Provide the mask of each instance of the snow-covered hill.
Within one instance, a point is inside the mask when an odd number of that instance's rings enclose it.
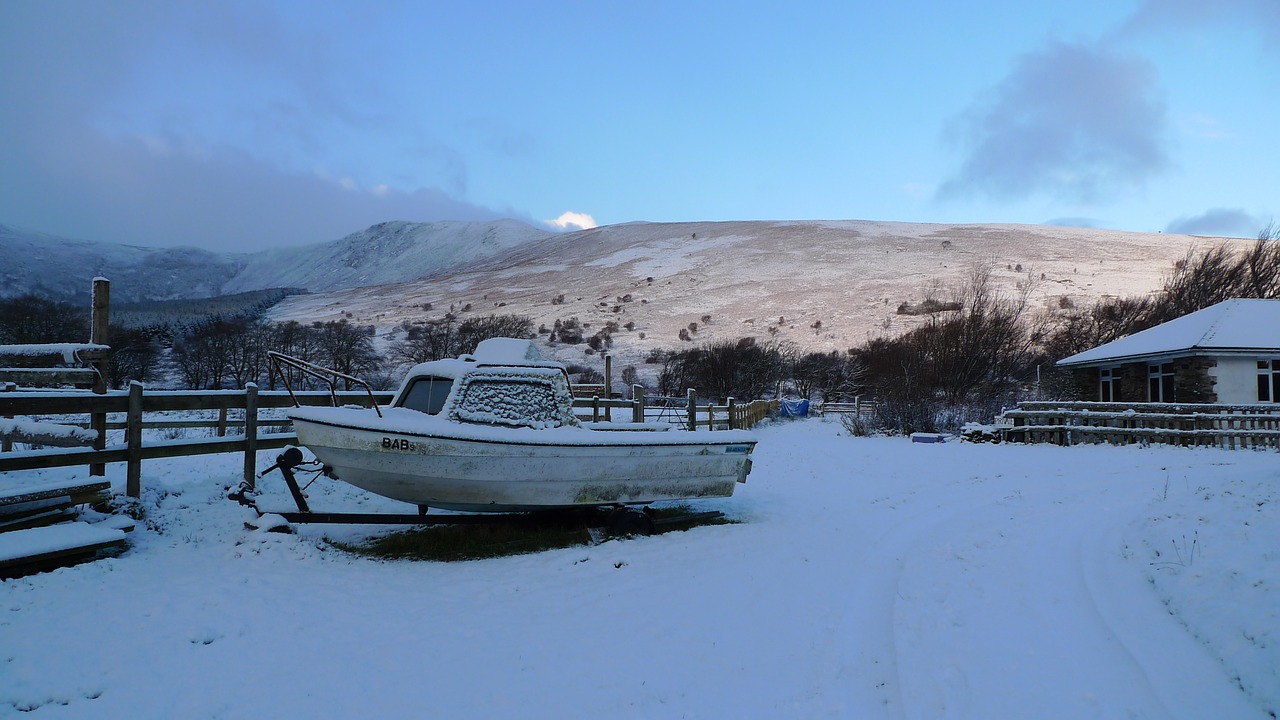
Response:
[[[245,268],[224,286],[224,292],[237,292],[276,287],[301,287],[317,291],[403,282],[465,267],[469,264],[551,234],[514,220],[502,220],[490,222],[446,222],[430,223],[384,222],[338,240],[297,248],[273,249],[247,256]]]
[[[1038,308],[1086,304],[1099,296],[1138,294],[1158,289],[1163,275],[1193,246],[1227,241],[1215,238],[1027,225],[943,225],[859,221],[793,222],[633,223],[549,236],[427,280],[385,286],[356,288],[290,298],[272,310],[274,319],[323,320],[344,317],[388,329],[403,321],[438,317],[451,307],[463,315],[513,312],[532,316],[536,327],[575,317],[589,325],[588,336],[612,320],[623,329],[614,334],[614,354],[628,364],[639,362],[651,349],[687,346],[715,339],[786,339],[810,349],[844,350],[881,334],[895,334],[915,326],[921,318],[898,311],[932,296],[943,300],[979,266],[991,267],[996,285],[1011,295],[1027,284]],[[549,347],[560,360],[581,362],[585,345]],[[677,334],[691,325],[697,329],[683,342]]]
[[[207,297],[277,287],[296,287],[319,290],[407,281],[440,273],[551,234],[516,221],[503,220],[494,222],[382,223],[340,239],[301,247],[271,249],[249,254],[218,253],[194,248],[150,248],[70,239],[0,226],[0,296],[14,296],[31,292],[66,300],[88,297],[93,276],[104,276],[112,281],[112,300],[123,302]]]

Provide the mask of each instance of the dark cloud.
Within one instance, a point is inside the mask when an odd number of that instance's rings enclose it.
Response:
[[[1231,25],[1246,33],[1260,33],[1265,45],[1272,49],[1280,49],[1276,36],[1280,31],[1280,4],[1274,0],[1218,0],[1212,3],[1201,0],[1144,0],[1126,23],[1119,28],[1117,36],[1133,34],[1218,30],[1222,25]]]
[[[300,18],[281,18],[266,5],[235,0],[213,3],[59,1],[55,3],[18,0],[0,3],[0,193],[0,222],[72,237],[150,245],[188,245],[234,250],[329,240],[380,221],[483,220],[500,216],[495,211],[456,199],[466,192],[466,162],[456,150],[425,136],[392,111],[377,82],[353,74],[340,54],[343,39],[316,36],[317,28],[296,29]],[[402,173],[377,182],[398,182],[400,189],[362,186],[344,177],[362,169],[347,158],[315,159],[340,139],[357,135],[384,138],[383,154],[438,171],[426,184]],[[342,31],[360,32],[361,14],[354,9]],[[160,104],[135,108],[139,96]]]
[[[224,149],[199,154],[153,141],[111,139],[91,133],[59,137],[65,144],[59,153],[32,151],[18,161],[29,171],[20,183],[0,175],[0,215],[7,223],[79,238],[149,245],[192,245],[209,249],[244,250],[330,240],[383,220],[492,220],[496,213],[451,199],[438,189],[426,189],[409,193],[387,189],[371,190],[352,187],[339,179],[285,173],[239,151]],[[14,154],[0,149],[0,163],[9,164]]]
[[[1212,208],[1199,215],[1179,218],[1169,223],[1165,232],[1180,234],[1246,238],[1255,237],[1265,222],[1241,209],[1227,208]]]
[[[1098,45],[1055,41],[1043,50],[1018,57],[1011,73],[956,121],[949,133],[965,153],[959,171],[940,188],[939,198],[980,194],[1002,200],[1016,200],[1042,193],[1073,202],[1091,202],[1138,187],[1170,165],[1165,145],[1168,120],[1154,68],[1146,61]]]

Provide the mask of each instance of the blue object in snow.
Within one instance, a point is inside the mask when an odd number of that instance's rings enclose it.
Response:
[[[809,400],[804,400],[782,399],[780,402],[780,415],[784,417],[807,417],[809,410]]]

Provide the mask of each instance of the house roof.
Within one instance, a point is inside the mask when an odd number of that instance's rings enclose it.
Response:
[[[1181,355],[1280,354],[1280,300],[1248,299],[1231,299],[1140,332],[1116,340],[1058,361],[1057,366],[1082,366],[1146,360]]]

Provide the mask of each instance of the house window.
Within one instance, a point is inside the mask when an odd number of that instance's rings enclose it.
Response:
[[[1280,360],[1258,360],[1257,365],[1258,398],[1259,402],[1280,402]]]
[[[1170,403],[1175,401],[1174,386],[1174,368],[1173,363],[1149,364],[1148,398],[1148,402],[1163,402]]]
[[[1118,394],[1120,378],[1119,368],[1115,367],[1103,367],[1099,369],[1099,396],[1098,398],[1100,402],[1114,402],[1118,401]]]

